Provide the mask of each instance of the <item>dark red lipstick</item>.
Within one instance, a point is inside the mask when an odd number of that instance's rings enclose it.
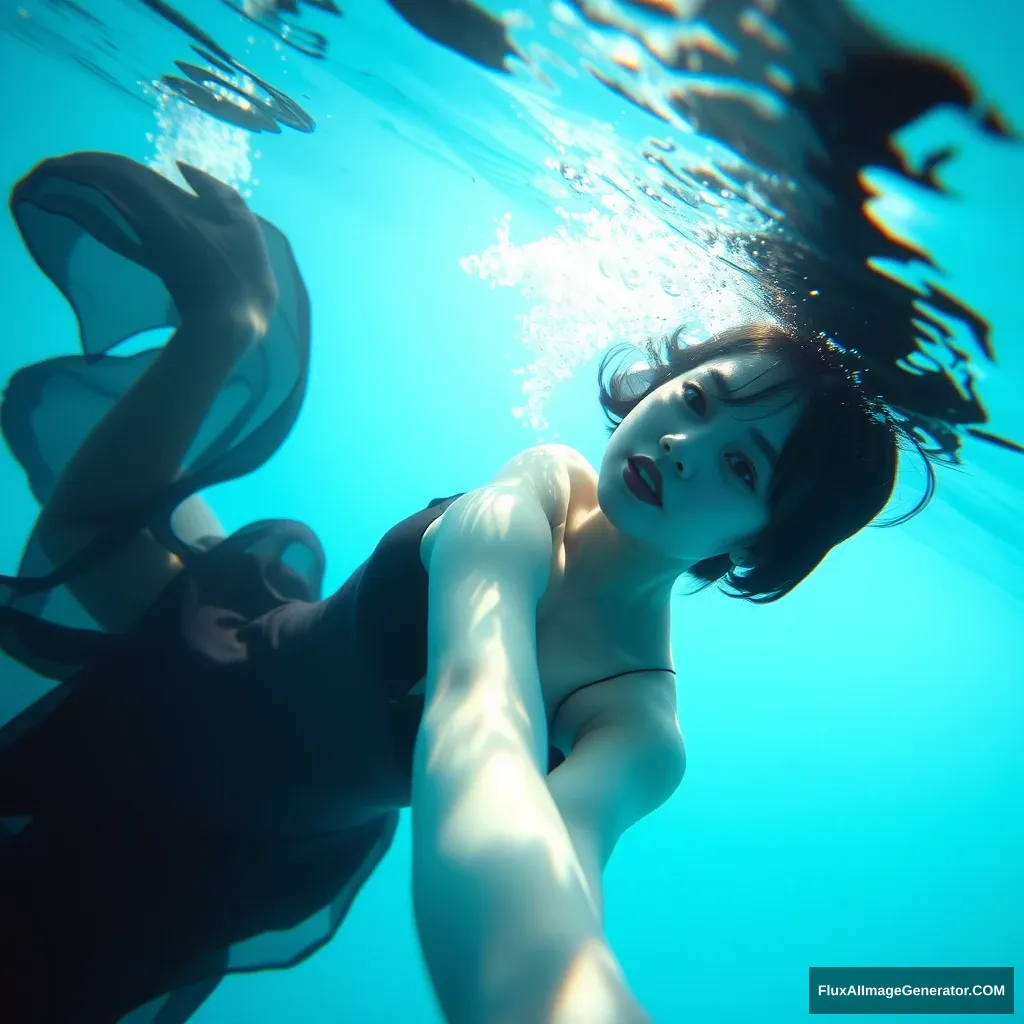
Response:
[[[662,477],[654,461],[644,456],[635,456],[628,459],[623,472],[623,479],[628,489],[639,499],[658,507],[662,507]]]

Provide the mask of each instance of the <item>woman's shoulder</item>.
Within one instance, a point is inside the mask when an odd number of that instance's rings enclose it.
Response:
[[[455,517],[455,530],[466,528],[479,540],[487,536],[507,538],[509,533],[508,508],[501,516],[501,528],[496,530],[485,512],[494,510],[494,491],[517,495],[539,505],[555,535],[564,528],[571,507],[578,504],[578,492],[586,489],[588,480],[593,480],[589,487],[596,493],[596,475],[585,458],[578,452],[566,445],[539,445],[522,450],[505,462],[494,476],[480,487],[457,496],[451,509],[454,500],[448,500],[421,534],[420,551],[423,566],[429,569],[436,537],[445,522]]]
[[[507,465],[548,465],[561,467],[570,472],[585,474],[592,476],[596,475],[594,469],[586,458],[576,449],[564,444],[542,444],[522,450]]]
[[[571,485],[577,491],[581,489],[587,494],[596,493],[598,477],[598,472],[585,456],[575,449],[565,445],[550,445],[545,447],[551,450],[551,457],[559,462],[569,475]]]
[[[526,481],[554,524],[563,522],[570,506],[589,500],[588,496],[596,497],[597,473],[582,454],[569,446],[560,444],[544,444],[525,449],[508,461],[496,477],[495,482],[508,484]]]

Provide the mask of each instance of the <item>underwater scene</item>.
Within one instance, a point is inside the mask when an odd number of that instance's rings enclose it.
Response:
[[[894,1021],[914,1012],[953,1021],[1014,1012],[1014,967],[1024,965],[1024,344],[1019,309],[1024,291],[1024,12],[1009,0],[7,0],[0,4],[0,70],[7,98],[0,175],[9,203],[0,227],[3,311],[0,382],[0,1020],[21,1024],[790,1024],[821,1013]]]

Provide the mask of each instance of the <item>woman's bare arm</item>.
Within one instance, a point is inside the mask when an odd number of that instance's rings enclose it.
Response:
[[[426,708],[415,752],[413,790],[413,837],[414,903],[423,951],[446,1018],[454,1024],[558,1024],[585,1020],[590,1024],[631,1024],[648,1020],[627,986],[604,935],[600,917],[570,835],[546,783],[546,722],[537,671],[535,636],[536,605],[547,583],[552,547],[550,519],[533,489],[507,480],[462,498],[448,509],[432,550]]]

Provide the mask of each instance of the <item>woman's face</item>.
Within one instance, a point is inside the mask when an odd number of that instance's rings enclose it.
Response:
[[[758,392],[786,378],[786,369],[775,356],[745,354],[709,361],[659,387],[639,403],[614,432],[601,463],[597,498],[604,513],[618,531],[668,557],[690,564],[734,550],[753,540],[768,521],[766,497],[775,462],[800,414],[802,404],[786,392],[742,405],[727,405],[718,396],[739,390],[739,397]]]

